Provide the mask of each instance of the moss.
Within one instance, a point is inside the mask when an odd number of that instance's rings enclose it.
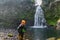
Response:
[[[57,20],[60,18],[60,5],[56,5],[59,3],[54,3],[55,6],[52,5],[50,9],[47,8],[47,10],[45,10],[45,17],[47,21],[48,24],[51,25],[56,25]]]
[[[13,37],[13,34],[11,33],[8,34],[9,37]]]
[[[56,25],[56,21],[54,20],[55,21],[51,20],[47,20],[47,23],[50,25]]]

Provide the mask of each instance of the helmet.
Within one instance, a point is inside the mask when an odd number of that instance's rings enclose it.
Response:
[[[26,20],[22,20],[21,23],[21,24],[25,25],[26,24]]]

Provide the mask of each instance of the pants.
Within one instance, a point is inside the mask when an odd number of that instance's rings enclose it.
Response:
[[[23,40],[23,35],[25,34],[18,34],[18,40]]]

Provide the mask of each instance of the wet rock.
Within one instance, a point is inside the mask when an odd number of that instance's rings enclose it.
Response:
[[[60,18],[57,22],[57,26],[56,29],[59,30],[60,30]]]

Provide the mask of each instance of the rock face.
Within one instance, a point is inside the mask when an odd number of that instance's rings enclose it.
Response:
[[[47,21],[48,24],[52,25],[56,25],[56,21],[60,18],[59,14],[60,16],[60,1],[56,0],[58,1],[53,0],[49,0],[47,1],[48,3],[43,5],[43,8],[45,13],[45,17]],[[53,10],[53,11],[52,12],[52,10]],[[52,20],[53,20],[53,21],[52,22]]]
[[[30,18],[34,19],[33,18],[32,16],[34,13],[33,12],[33,8],[35,7],[31,6],[34,4],[29,0],[2,0],[4,1],[0,0],[0,27],[9,27],[7,26],[12,27],[17,27],[15,26],[19,25],[21,19],[27,19],[28,20],[27,22],[29,26],[29,23],[28,21],[33,21],[29,19],[32,19]],[[32,15],[31,15],[31,14],[32,14]]]

